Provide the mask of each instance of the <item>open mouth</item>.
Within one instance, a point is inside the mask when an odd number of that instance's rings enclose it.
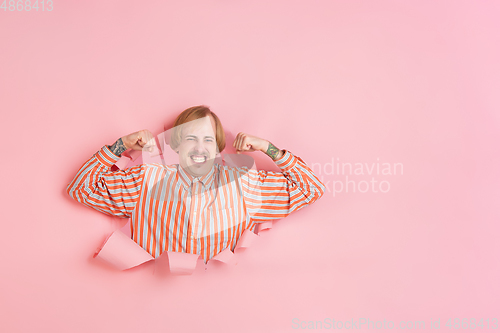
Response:
[[[193,155],[189,157],[191,158],[191,160],[196,164],[202,164],[206,162],[207,158],[206,156],[202,155]]]

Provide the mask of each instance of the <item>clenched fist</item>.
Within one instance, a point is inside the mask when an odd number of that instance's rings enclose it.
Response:
[[[233,147],[236,148],[238,154],[245,151],[251,152],[256,151],[262,151],[274,160],[280,159],[285,152],[279,149],[270,142],[266,140],[253,136],[241,132],[237,134],[237,135],[233,143]]]
[[[156,144],[153,134],[149,130],[145,129],[128,135],[121,138],[126,149],[132,148],[130,149],[135,150],[142,150],[144,149],[151,152]]]
[[[266,152],[270,143],[266,140],[253,136],[241,132],[237,134],[237,135],[233,143],[233,147],[237,150],[237,154],[245,151],[252,152],[257,150],[259,151]]]

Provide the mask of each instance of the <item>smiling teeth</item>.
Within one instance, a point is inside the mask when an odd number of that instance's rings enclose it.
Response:
[[[204,157],[196,157],[192,156],[191,159],[192,157],[193,161],[197,163],[201,163],[205,161],[207,159]]]

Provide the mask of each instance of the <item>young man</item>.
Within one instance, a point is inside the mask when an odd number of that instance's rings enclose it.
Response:
[[[247,229],[253,231],[257,223],[284,218],[292,212],[313,203],[323,195],[325,187],[308,166],[298,157],[286,150],[280,150],[267,140],[242,133],[238,134],[233,144],[238,153],[243,152],[261,151],[273,159],[282,172],[259,171],[252,169],[225,166],[215,162],[218,155],[225,147],[225,135],[219,118],[207,106],[189,107],[178,116],[168,137],[170,146],[178,155],[179,163],[170,165],[154,164],[143,164],[124,170],[112,172],[111,168],[125,150],[152,150],[154,143],[153,135],[147,130],[136,132],[120,138],[112,146],[104,146],[85,163],[67,188],[68,194],[77,201],[109,215],[131,218],[132,239],[155,258],[165,251],[199,254],[207,261],[227,248],[233,250],[242,233]]]

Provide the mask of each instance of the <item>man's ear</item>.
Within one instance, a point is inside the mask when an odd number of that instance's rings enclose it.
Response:
[[[178,154],[179,153],[179,149],[175,148],[174,149],[171,145],[170,147],[174,152]]]

